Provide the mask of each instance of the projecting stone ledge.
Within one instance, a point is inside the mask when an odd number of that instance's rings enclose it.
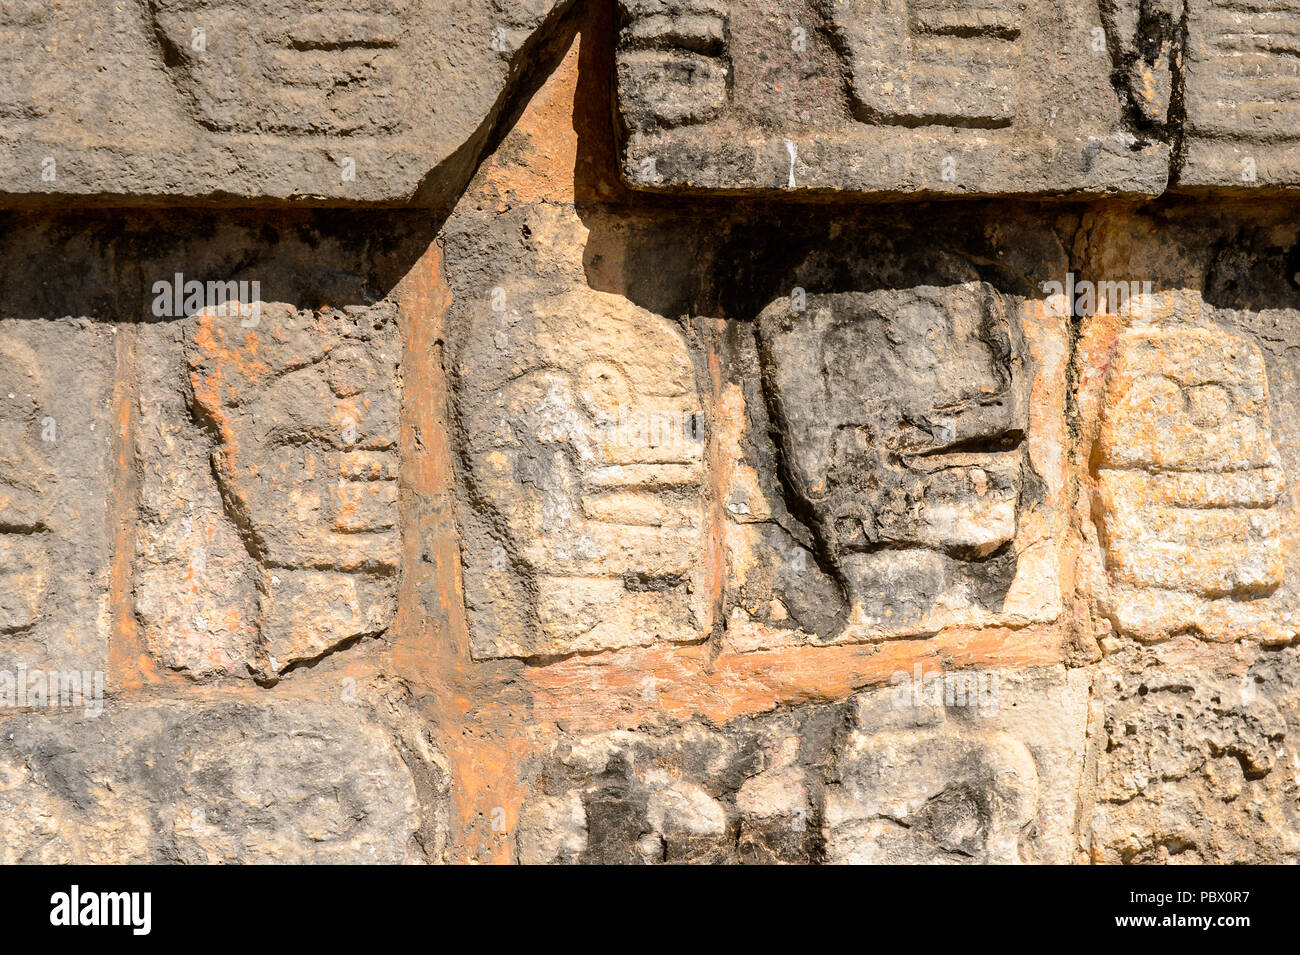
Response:
[[[467,178],[517,77],[527,72],[571,0],[328,0],[149,0],[126,4],[103,0],[58,5],[21,0],[0,9],[0,194],[15,198],[42,196],[304,200],[351,203],[439,203]]]
[[[1176,190],[1250,191],[1300,188],[1300,70],[1293,52],[1300,33],[1300,9],[1284,0],[1241,11],[1221,0],[1067,0],[1052,4],[1027,0],[772,0],[618,0],[615,30],[591,42],[613,45],[614,112],[622,179],[634,189],[723,194],[807,194],[889,200],[951,196],[1149,197]],[[445,206],[463,189],[506,106],[544,72],[566,35],[559,22],[574,0],[327,0],[152,0],[54,5],[25,0],[0,9],[0,203],[51,197],[173,201],[180,199]],[[603,98],[605,78],[587,70],[583,82]]]

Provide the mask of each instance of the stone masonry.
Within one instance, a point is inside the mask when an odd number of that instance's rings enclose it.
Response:
[[[0,24],[0,861],[156,863],[1300,863],[1300,8],[1292,0],[299,0],[4,0]]]

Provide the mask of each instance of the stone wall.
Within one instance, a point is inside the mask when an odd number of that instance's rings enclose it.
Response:
[[[6,3],[0,11],[0,755],[0,858],[7,862],[450,862],[1107,863],[1300,861],[1300,379],[1300,12],[1292,3],[789,0],[436,0],[263,3],[256,0]]]

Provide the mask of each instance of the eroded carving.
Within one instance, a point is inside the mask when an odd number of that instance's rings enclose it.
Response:
[[[457,400],[469,493],[490,527],[487,536],[469,545],[467,576],[472,640],[476,656],[538,656],[700,638],[703,625],[704,509],[704,444],[693,368],[682,334],[664,319],[612,295],[583,292],[536,302],[526,316],[511,310],[494,311],[476,328],[460,362]]]
[[[779,298],[762,311],[757,322],[765,392],[779,431],[783,477],[793,500],[792,510],[804,516],[814,531],[821,556],[843,582],[851,605],[849,627],[881,631],[919,627],[931,610],[964,607],[998,611],[1015,576],[1018,508],[1027,486],[1036,482],[1025,456],[1028,383],[1019,328],[1007,301],[968,264],[948,254],[935,254],[925,270],[933,278],[915,287],[877,287],[864,275],[854,289]]]
[[[726,53],[727,15],[723,0],[621,0],[620,9],[622,22],[621,53],[617,60],[618,81],[625,94],[623,100],[627,120],[640,128],[673,127],[697,124],[717,118],[725,104],[729,93],[729,63]]]
[[[1022,861],[1021,842],[1027,840],[1038,810],[1039,779],[1034,760],[1024,743],[1005,733],[975,731],[943,724],[934,728],[854,733],[839,756],[845,769],[840,785],[828,791],[826,806],[827,852],[829,862],[844,864],[931,864],[937,862],[975,864],[1008,864]]]
[[[1277,590],[1286,571],[1281,536],[1281,502],[1287,481],[1272,436],[1268,383],[1262,354],[1252,342],[1225,329],[1169,324],[1123,330],[1109,381],[1095,457],[1098,486],[1097,512],[1110,585],[1109,608],[1119,628],[1144,640],[1158,640],[1186,630],[1213,640],[1228,640],[1275,625],[1258,619],[1254,601]]]
[[[1284,0],[1274,3],[1243,3],[1232,0],[1188,0],[1187,119],[1190,133],[1258,141],[1300,139],[1300,10]]]
[[[1051,6],[1016,0],[782,0],[764,7],[713,0],[622,0],[616,64],[618,104],[623,123],[623,175],[634,187],[721,190],[833,190],[841,192],[998,194],[1071,191],[1151,194],[1164,191],[1170,152],[1161,127],[1172,99],[1173,22],[1163,9],[1102,10],[1094,0]]]
[[[837,46],[846,61],[855,116],[862,122],[898,125],[1003,126],[1012,123],[1019,86],[1017,81],[1025,0],[986,0],[960,5],[942,0],[820,0],[815,4],[828,23]]]
[[[44,379],[34,353],[25,345],[12,339],[0,338],[0,635],[29,628],[39,617],[51,570],[46,538],[50,510],[48,498],[53,478],[41,440],[41,414]]]
[[[1185,149],[1177,176],[1183,185],[1251,190],[1263,186],[1295,187],[1300,181],[1300,23],[1300,8],[1288,0],[1272,3],[1242,3],[1231,0],[1186,0],[1185,48],[1181,55]]]
[[[228,512],[259,568],[260,628],[275,670],[296,660],[309,659],[348,639],[383,632],[392,616],[399,545],[397,526],[397,366],[399,351],[394,307],[385,305],[316,311],[279,306],[265,308],[256,327],[244,327],[245,319],[201,313],[186,336],[195,415],[214,432],[218,443],[211,462]]]
[[[1117,89],[1129,107],[1130,117],[1139,128],[1164,129],[1168,121],[1173,94],[1174,63],[1181,40],[1184,4],[1181,0],[1101,0],[1100,7],[1106,33],[1106,42],[1114,66]]]
[[[220,131],[329,134],[335,135],[396,133],[403,125],[397,74],[405,66],[399,46],[408,32],[411,3],[354,0],[328,8],[303,0],[269,3],[250,0],[148,0],[169,69],[192,100],[201,123]]]

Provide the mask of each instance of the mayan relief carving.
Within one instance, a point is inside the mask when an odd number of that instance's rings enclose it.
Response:
[[[254,562],[259,606],[259,628],[272,672],[297,660],[310,659],[341,642],[382,632],[393,616],[398,553],[396,436],[398,399],[395,376],[399,350],[393,308],[381,305],[317,311],[267,307],[253,328],[245,318],[202,313],[187,328],[186,350],[195,417],[215,436],[211,465],[226,511]]]
[[[1012,344],[1017,333],[998,294],[956,263],[942,263],[952,271],[935,279],[967,284],[810,296],[803,312],[792,314],[786,299],[759,317],[760,350],[768,362],[766,383],[781,426],[781,443],[792,490],[810,512],[825,554],[848,585],[850,598],[862,619],[886,627],[893,615],[901,625],[924,614],[942,594],[969,593],[977,604],[998,608],[1015,573],[1015,553],[1006,546],[1015,538],[1017,506],[1025,483],[1023,443],[1028,424],[1022,347]]]
[[[622,49],[616,66],[620,88],[628,91],[623,100],[627,119],[639,129],[652,130],[657,126],[668,128],[704,123],[718,117],[729,96],[730,63],[727,54],[727,5],[721,0],[690,0],[676,5],[658,0],[629,0],[624,6],[627,23]]]
[[[928,632],[947,625],[1051,619],[1060,599],[1053,591],[1051,512],[1060,505],[1055,480],[1030,450],[1040,426],[1031,417],[1032,393],[1044,408],[1056,399],[1025,331],[1056,341],[1062,333],[1060,319],[1028,311],[1040,307],[1000,288],[969,259],[946,252],[876,247],[876,241],[842,237],[836,252],[815,252],[790,274],[789,291],[763,304],[753,325],[758,392],[748,392],[751,440],[772,434],[772,457],[752,457],[759,484],[739,468],[728,498],[735,601],[749,617],[808,634],[812,640],[870,640]],[[822,594],[818,609],[802,605],[798,591]],[[777,615],[757,597],[768,590],[782,604]],[[742,630],[733,638],[741,643],[767,639]]]
[[[840,787],[828,798],[827,823],[830,833],[828,853],[832,862],[914,864],[939,858],[976,864],[1006,864],[1020,862],[1020,843],[1036,814],[1039,783],[1033,759],[1023,743],[1005,734],[991,733],[981,738],[940,730],[855,735],[844,757],[851,767]]]
[[[838,190],[851,192],[996,194],[1053,191],[1159,193],[1168,178],[1169,146],[1151,133],[1151,118],[1167,104],[1171,65],[1168,49],[1153,37],[1150,10],[1129,16],[1084,0],[1055,8],[1016,0],[976,3],[787,0],[768,13],[748,4],[695,0],[622,0],[617,61],[618,104],[625,128],[622,173],[633,187],[723,190]],[[1112,82],[1113,73],[1122,84],[1140,82],[1141,110],[1128,109]],[[1059,104],[1070,101],[1068,117]]]
[[[219,0],[149,0],[149,7],[166,62],[175,79],[193,101],[200,121],[211,129],[225,131],[343,135],[381,135],[401,129],[403,104],[409,89],[413,50],[400,51],[400,42],[410,35],[412,15],[420,11],[420,3],[357,0],[328,9],[309,2],[266,3]]]
[[[89,0],[75,5],[22,2],[0,9],[0,119],[0,162],[15,179],[14,194],[157,196],[221,196],[436,204],[441,190],[462,188],[512,85],[524,69],[544,60],[558,23],[574,0],[343,0],[324,3],[307,0]]]
[[[478,656],[536,656],[699,639],[705,627],[703,573],[705,492],[703,424],[692,364],[681,332],[665,319],[613,296],[589,291],[533,300],[525,311],[484,307],[462,353],[457,386],[461,449],[470,497],[486,531],[467,548],[467,584],[474,651]]]
[[[1295,55],[1300,43],[1300,9],[1290,2],[1244,5],[1225,0],[1188,0],[1184,75],[1187,153],[1180,179],[1193,187],[1211,185],[1250,189],[1258,186],[1295,185],[1300,179],[1300,62]]]
[[[1294,173],[1292,0],[590,0],[94,0],[42,3],[0,1],[0,255],[0,861],[11,862],[832,863],[1045,864],[1300,862],[1300,206]],[[1096,923],[1128,909],[1070,892]]]
[[[49,546],[46,538],[50,496],[54,491],[54,478],[40,437],[43,402],[44,379],[35,353],[21,342],[0,337],[0,635],[30,628],[39,616],[51,576]]]
[[[929,693],[918,666],[916,674],[898,674],[894,687],[861,694],[848,704],[848,730],[837,743],[836,772],[826,789],[824,815],[827,860],[836,863],[883,863],[1004,864],[1061,862],[1072,853],[1069,834],[1077,802],[1060,785],[1076,771],[1071,754],[1083,738],[1087,715],[1087,684],[1065,670],[1029,670],[1013,675],[972,672],[934,675],[943,694]]]
[[[7,681],[0,675],[0,706],[15,686],[14,669],[20,663],[33,672],[101,670],[108,651],[111,536],[107,530],[113,491],[107,469],[110,443],[109,400],[112,389],[111,330],[83,319],[60,318],[43,324],[14,318],[12,307],[0,309],[0,674],[11,673]]]
[[[1286,568],[1281,542],[1282,500],[1287,481],[1272,435],[1267,376],[1259,348],[1241,336],[1216,328],[1172,325],[1124,330],[1105,400],[1106,411],[1095,453],[1098,470],[1098,510],[1115,615],[1122,630],[1149,640],[1188,630],[1211,640],[1232,640],[1259,614],[1252,600],[1270,595],[1281,584]]]
[[[820,6],[837,48],[845,60],[855,117],[864,123],[909,126],[930,125],[992,127],[1009,125],[1015,115],[1016,81],[1022,49],[1021,32],[1026,0],[996,0],[986,3],[955,5],[937,0],[904,0],[894,3],[871,0],[822,0]]]

